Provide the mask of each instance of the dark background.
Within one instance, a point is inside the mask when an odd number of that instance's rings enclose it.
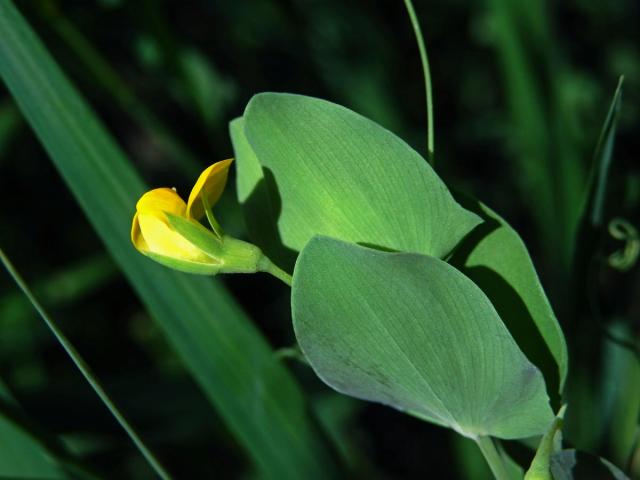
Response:
[[[572,376],[567,395],[576,407],[566,435],[569,444],[606,456],[611,449],[604,418],[597,418],[610,328],[637,345],[640,313],[640,284],[637,266],[626,273],[604,268],[595,287],[585,293],[599,302],[600,316],[575,305],[589,303],[569,289],[575,228],[584,202],[593,151],[620,74],[625,74],[623,102],[607,204],[607,218],[623,217],[640,228],[639,105],[640,93],[640,2],[567,0],[551,2],[433,0],[416,2],[430,58],[435,103],[436,169],[452,188],[474,195],[503,215],[524,238],[572,347]],[[233,155],[226,124],[241,113],[252,94],[263,91],[286,91],[327,98],[364,114],[401,136],[424,155],[426,148],[426,120],[422,72],[414,36],[402,1],[329,0],[141,1],[16,1],[59,64],[91,104],[151,186],[173,186],[187,192],[202,167]],[[248,478],[252,471],[244,455],[183,368],[113,263],[5,90],[0,85],[0,244],[124,411],[177,478]],[[0,276],[0,375],[39,427],[59,436],[107,478],[152,478],[143,460],[6,275]],[[487,472],[475,449],[449,432],[385,408],[339,397],[321,384],[308,369],[292,360],[291,365],[317,407],[331,412],[345,437],[355,471],[362,478],[483,478]],[[294,343],[288,315],[288,291],[277,282],[260,275],[222,278],[277,349]],[[242,216],[231,187],[216,212],[229,232],[244,236]],[[604,257],[622,245],[608,238],[597,255]]]

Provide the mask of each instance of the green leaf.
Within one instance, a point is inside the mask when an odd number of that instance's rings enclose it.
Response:
[[[270,222],[277,221],[280,238],[284,247],[299,252],[314,235],[325,235],[347,241],[365,243],[393,250],[422,253],[440,257],[447,255],[454,247],[479,221],[476,216],[460,207],[428,163],[403,141],[384,128],[346,108],[320,99],[290,94],[264,93],[253,97],[246,108],[244,116],[244,134],[263,170],[263,181],[269,194]],[[254,157],[247,151],[246,144],[236,154],[240,175],[250,174],[250,179],[239,179],[243,186],[260,183]],[[247,216],[263,215],[264,211],[248,209]],[[234,144],[242,143],[236,126]],[[241,198],[251,196],[244,187]],[[245,168],[245,161],[253,165]]]
[[[451,263],[476,283],[488,297],[520,347],[530,361],[536,365],[544,374],[550,394],[555,396],[563,389],[568,369],[568,356],[566,342],[562,331],[544,291],[526,247],[517,232],[498,215],[486,206],[475,200],[460,199],[464,206],[483,218],[484,223],[463,241],[452,257]]]
[[[553,419],[541,373],[524,356],[487,298],[475,284],[448,264],[436,258],[417,254],[383,252],[325,237],[315,237],[303,250],[296,264],[293,279],[292,306],[294,327],[299,344],[319,377],[340,392],[363,399],[383,403],[441,425],[449,427],[470,438],[487,435],[503,438],[520,438],[543,433]]]
[[[222,286],[208,278],[193,277],[171,271],[156,264],[138,253],[130,243],[129,232],[136,201],[146,188],[121,151],[63,74],[10,1],[1,1],[0,9],[0,74],[27,119],[103,241],[153,317],[163,329],[168,339],[239,442],[247,451],[263,475],[269,478],[322,478],[333,475],[333,463],[321,436],[308,416],[303,395],[289,372],[278,362],[268,344]]]
[[[605,459],[586,453],[571,449],[561,451],[553,455],[551,459],[551,472],[554,480],[580,480],[587,479],[610,480],[630,480],[622,471]]]

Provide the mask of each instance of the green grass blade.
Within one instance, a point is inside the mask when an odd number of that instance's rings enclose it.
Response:
[[[600,304],[600,272],[604,265],[606,239],[609,216],[605,215],[609,177],[618,118],[621,106],[622,92],[622,78],[621,78],[612,100],[595,149],[589,185],[581,216],[579,229],[575,238],[575,252],[573,260],[572,284],[573,311],[571,328],[580,334],[574,339],[572,358],[573,379],[567,393],[569,408],[567,416],[566,435],[576,448],[591,448],[598,444],[603,431],[611,427],[611,419],[601,415],[592,415],[601,401],[597,392],[603,388],[602,382],[593,377],[593,360],[594,339],[611,335],[606,312]]]
[[[604,219],[604,212],[609,172],[611,166],[615,136],[621,105],[623,77],[621,76],[601,132],[594,154],[593,164],[587,201],[583,215],[585,220],[594,227],[602,227]]]
[[[307,407],[297,383],[274,355],[268,344],[221,285],[208,278],[196,278],[165,269],[137,253],[130,243],[129,231],[135,203],[146,188],[122,152],[58,67],[10,1],[1,1],[0,9],[0,73],[25,116],[110,252],[172,344],[241,445],[245,447],[263,475],[270,478],[319,478],[334,477],[331,457],[307,412]]]
[[[33,295],[26,284],[0,247],[0,260],[15,282],[44,321],[69,356],[98,396],[126,432],[138,449],[162,480],[168,480],[172,478],[162,466],[118,409],[109,397],[96,378],[85,361]]]
[[[575,280],[581,289],[595,288],[592,284],[583,280],[591,278],[590,271],[602,245],[602,238],[606,231],[605,218],[605,206],[607,198],[607,189],[619,114],[621,106],[623,77],[621,77],[612,100],[595,149],[590,179],[575,241],[573,264]],[[588,291],[579,293],[575,298],[579,299],[586,295],[596,294],[595,292]]]

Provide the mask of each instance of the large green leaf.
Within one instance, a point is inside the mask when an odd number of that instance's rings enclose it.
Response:
[[[553,419],[541,373],[521,352],[488,299],[474,283],[454,268],[439,259],[418,254],[384,252],[324,237],[314,237],[298,257],[293,278],[292,308],[295,332],[300,346],[318,375],[336,390],[356,397],[389,405],[441,425],[447,426],[471,438],[488,435],[504,438],[520,438],[542,433]]]
[[[240,176],[248,175],[250,179],[240,178],[239,186],[258,185],[256,195],[264,195],[264,187],[269,195],[270,223],[277,223],[281,242],[288,249],[299,251],[316,233],[348,241],[366,243],[393,250],[422,253],[440,257],[446,255],[480,220],[458,205],[443,183],[424,159],[403,141],[379,125],[341,106],[319,99],[291,94],[263,93],[253,97],[246,108],[244,116],[244,131],[237,127],[231,130],[235,145],[245,145],[235,150]],[[251,208],[251,194],[245,190],[241,193],[251,224],[256,224],[267,211]],[[262,167],[263,173],[255,167],[256,157]],[[248,145],[256,156],[246,152]],[[239,138],[244,133],[246,140]]]
[[[463,241],[452,257],[451,263],[459,269],[479,286],[489,298],[525,355],[543,372],[551,395],[556,396],[562,390],[568,369],[568,357],[566,343],[563,333],[546,296],[526,247],[517,232],[498,215],[480,202],[464,199],[461,203],[484,219],[484,223]]]
[[[196,278],[170,271],[139,255],[131,245],[128,232],[136,200],[146,188],[121,151],[63,74],[10,1],[1,1],[0,9],[0,74],[32,127],[98,233],[150,312],[238,440],[247,450],[264,476],[272,478],[316,478],[326,476],[332,465],[329,454],[308,416],[301,391],[287,370],[278,362],[268,344],[222,287],[208,278]]]

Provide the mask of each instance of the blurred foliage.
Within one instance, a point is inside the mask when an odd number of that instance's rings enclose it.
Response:
[[[568,339],[571,360],[565,440],[571,445],[605,457],[640,476],[638,412],[640,329],[640,270],[637,263],[624,271],[607,266],[608,255],[625,248],[624,242],[605,233],[609,221],[618,217],[640,228],[640,136],[640,6],[635,0],[534,2],[514,0],[459,1],[416,1],[430,57],[434,91],[437,170],[452,186],[475,195],[508,220],[523,236]],[[25,0],[16,2],[54,56],[96,110],[150,184],[189,188],[199,168],[232,155],[227,122],[240,114],[253,93],[271,90],[309,94],[341,103],[382,124],[425,153],[425,118],[421,68],[413,34],[402,2],[315,0],[247,0],[242,2]],[[121,275],[116,272],[98,239],[4,89],[0,92],[0,187],[2,195],[0,243],[129,418],[176,478],[247,478],[253,475],[243,452],[190,378]],[[62,439],[65,447],[107,478],[148,478],[149,472],[138,454],[6,275],[0,275],[0,376],[33,423]],[[448,432],[376,405],[353,402],[327,390],[304,365],[289,363],[312,399],[321,421],[354,471],[366,478],[485,478],[486,470],[475,451]],[[619,75],[625,74],[624,93],[604,211],[604,235],[587,261],[595,266],[586,278],[571,276],[577,226],[586,197],[587,180],[598,135]],[[266,278],[232,277],[223,279],[275,348],[293,344],[286,289]],[[217,209],[228,232],[242,236],[245,226],[230,188]],[[526,460],[533,456],[530,448],[514,444]]]

